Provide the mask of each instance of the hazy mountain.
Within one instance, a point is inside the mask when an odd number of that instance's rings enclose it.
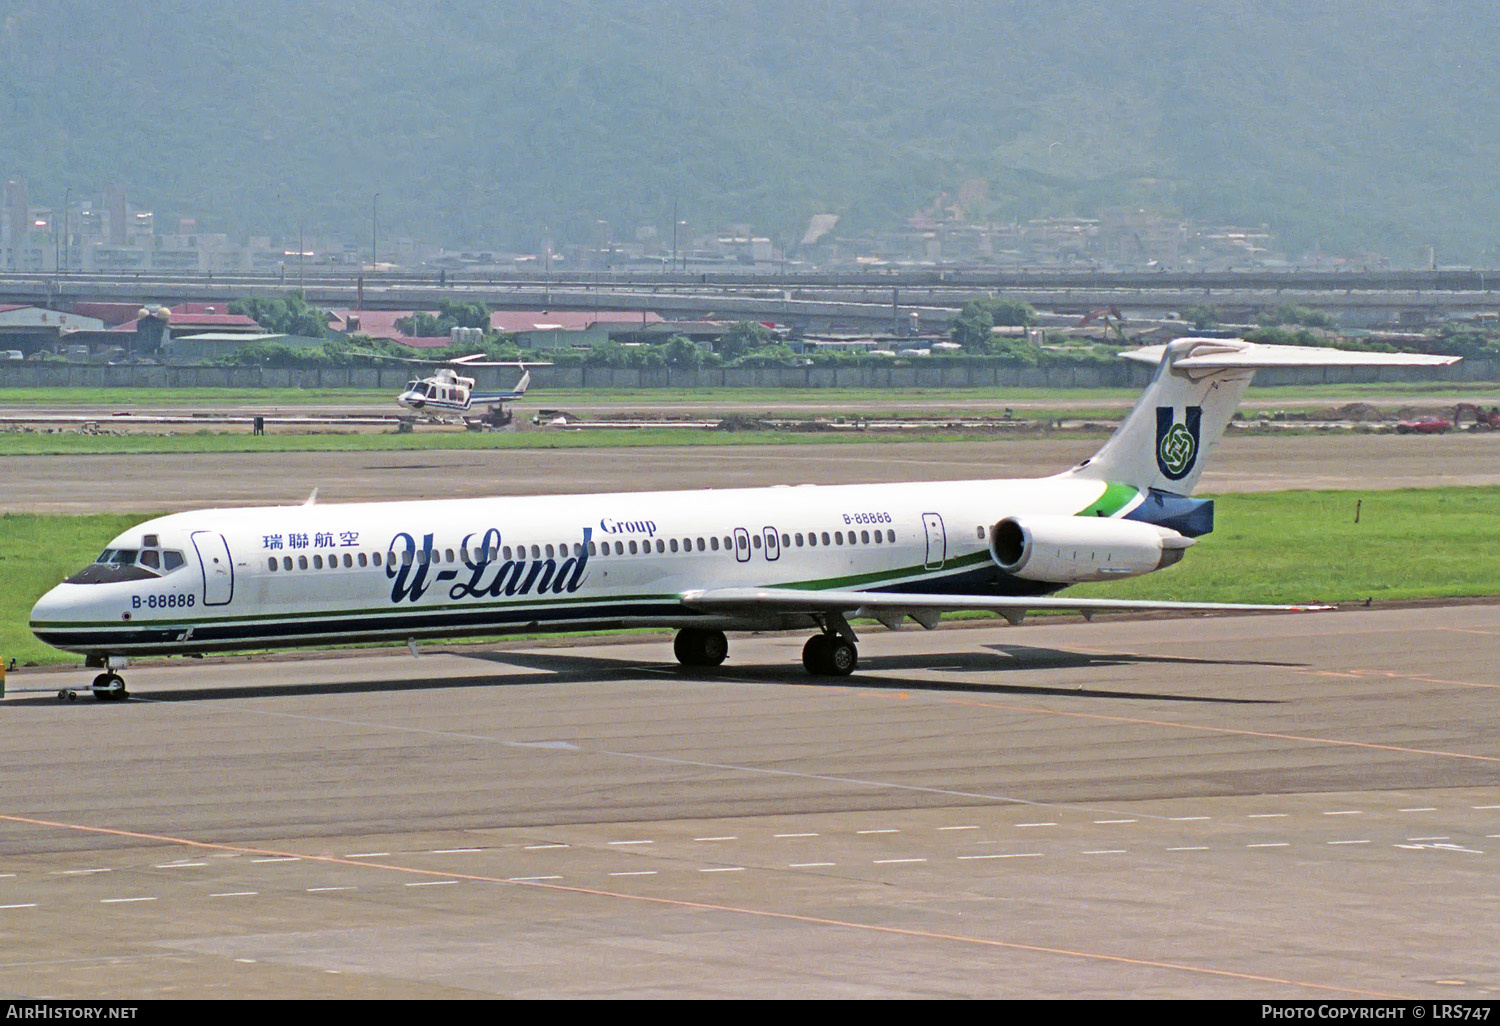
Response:
[[[841,213],[841,229],[890,225],[968,182],[967,207],[995,218],[1085,212],[1121,203],[1173,210],[1198,219],[1269,223],[1283,238],[1332,250],[1367,244],[1404,258],[1421,243],[1437,243],[1440,259],[1498,263],[1500,116],[1499,6],[1474,2],[1065,2],[647,0],[238,2],[0,0],[0,176],[27,178],[35,203],[120,181],[134,200],[229,232],[309,230],[365,239],[377,191],[382,230],[456,244],[532,245],[547,226],[558,239],[591,239],[604,219],[618,238],[648,224],[669,235],[674,201],[693,231],[741,221],[781,239],[796,238],[812,212]]]

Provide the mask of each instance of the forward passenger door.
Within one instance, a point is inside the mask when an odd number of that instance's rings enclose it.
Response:
[[[204,606],[225,605],[232,601],[234,584],[232,563],[226,541],[222,535],[215,532],[200,531],[191,533],[191,540],[198,555],[202,569],[204,589],[203,598]]]

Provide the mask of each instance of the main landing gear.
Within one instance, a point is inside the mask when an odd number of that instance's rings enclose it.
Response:
[[[811,637],[804,646],[802,660],[807,671],[816,676],[849,676],[858,665],[857,639],[841,613],[832,613],[820,617],[823,633]],[[674,641],[674,652],[679,663],[688,667],[715,667],[724,663],[729,645],[723,631],[700,628],[684,628],[679,630]]]
[[[808,672],[815,676],[848,676],[854,671],[858,664],[857,638],[842,612],[836,610],[816,615],[816,619],[823,632],[809,639],[803,650],[803,663]]]
[[[679,631],[674,641],[674,652],[681,665],[692,667],[714,667],[722,664],[727,656],[728,646],[727,638],[722,631],[697,628],[684,628]]]
[[[803,663],[808,672],[816,676],[849,676],[857,666],[857,649],[853,639],[833,634],[818,634],[809,639],[805,645],[802,653]]]

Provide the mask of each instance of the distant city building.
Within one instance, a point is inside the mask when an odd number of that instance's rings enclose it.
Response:
[[[430,272],[444,282],[465,274],[561,275],[571,271],[715,273],[749,269],[758,273],[812,267],[855,270],[933,267],[1013,269],[1042,268],[1189,270],[1294,266],[1391,266],[1390,258],[1376,253],[1331,254],[1315,251],[1290,260],[1267,225],[1203,225],[1160,210],[1125,207],[1100,209],[1098,216],[997,219],[987,213],[994,205],[984,179],[973,179],[935,197],[901,222],[881,228],[864,221],[858,234],[840,234],[841,216],[829,213],[811,214],[800,236],[776,237],[751,224],[735,224],[689,238],[685,220],[673,226],[642,224],[624,237],[602,218],[593,221],[584,240],[558,241],[549,231],[535,252],[514,252],[498,247],[456,252],[399,234],[380,235],[379,267],[370,268],[370,238],[292,236],[282,224],[278,232],[255,232],[242,241],[220,232],[202,231],[194,217],[168,224],[153,211],[132,204],[124,184],[110,182],[97,197],[64,190],[64,208],[37,205],[25,180],[7,180],[0,198],[0,272],[40,273],[69,272],[212,274],[242,272],[276,275],[287,288],[321,269]],[[1434,267],[1437,256],[1429,250],[1404,261]]]

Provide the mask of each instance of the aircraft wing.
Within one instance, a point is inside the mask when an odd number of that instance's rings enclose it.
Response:
[[[893,628],[907,615],[930,628],[943,612],[970,611],[992,611],[1017,624],[1030,610],[1064,610],[1084,613],[1134,611],[1217,612],[1299,612],[1331,610],[1333,606],[1309,604],[1283,605],[1074,598],[1054,596],[989,597],[969,595],[874,592],[855,590],[807,590],[787,588],[729,588],[683,592],[682,603],[696,610],[728,614],[765,612],[840,613],[855,617],[876,619]]]

